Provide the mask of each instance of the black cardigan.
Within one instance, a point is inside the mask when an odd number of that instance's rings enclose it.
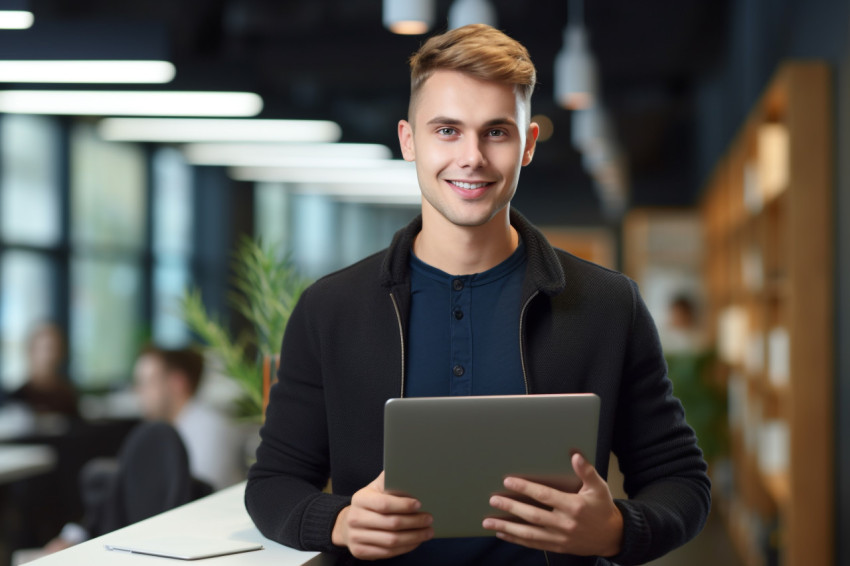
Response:
[[[265,537],[299,549],[344,552],[330,541],[337,513],[349,503],[352,494],[372,481],[382,471],[383,406],[386,399],[403,395],[404,360],[409,294],[408,258],[415,236],[422,229],[419,218],[397,233],[389,248],[319,280],[304,293],[291,317],[283,342],[279,382],[273,387],[255,463],[250,470],[245,497],[248,512]],[[615,500],[624,517],[623,549],[614,562],[633,565],[658,557],[689,540],[702,528],[710,508],[710,486],[703,458],[679,401],[673,396],[655,327],[634,283],[623,275],[553,249],[541,234],[514,210],[510,219],[528,247],[528,265],[523,287],[522,313],[516,327],[530,394],[593,392],[602,398],[596,468],[605,478],[611,450],[618,456],[629,500]],[[606,564],[604,560],[550,554],[551,564]],[[321,493],[330,476],[334,494]]]

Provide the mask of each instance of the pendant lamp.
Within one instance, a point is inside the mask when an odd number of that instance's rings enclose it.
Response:
[[[595,102],[598,88],[598,76],[596,63],[589,47],[587,34],[583,21],[583,2],[574,0],[571,4],[569,23],[564,31],[564,46],[557,56],[555,63],[555,97],[557,102],[565,108],[573,110],[589,108]]]
[[[479,23],[497,27],[497,15],[495,9],[488,0],[455,0],[449,10],[448,21],[449,29],[455,29],[465,25]]]
[[[434,23],[436,10],[434,0],[383,0],[383,20],[384,26],[394,33],[405,35],[417,35],[426,33]]]

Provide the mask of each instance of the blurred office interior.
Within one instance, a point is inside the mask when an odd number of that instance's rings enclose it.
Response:
[[[407,59],[429,34],[470,17],[486,18],[528,47],[539,74],[531,110],[542,131],[533,163],[523,170],[513,205],[544,231],[555,246],[628,274],[640,284],[668,353],[671,376],[710,462],[716,493],[710,533],[729,548],[729,559],[750,566],[850,563],[850,347],[850,253],[850,125],[850,3],[839,0],[530,0],[387,0],[0,0],[0,12],[31,13],[31,20],[0,30],[0,444],[51,446],[50,464],[34,477],[0,476],[0,562],[19,546],[41,546],[81,510],[74,475],[90,457],[112,455],[140,415],[131,391],[134,360],[145,343],[179,349],[199,342],[181,315],[181,301],[189,289],[199,289],[206,309],[235,332],[253,330],[232,304],[234,251],[245,236],[273,246],[310,281],[379,250],[419,211],[415,170],[400,158],[396,122],[406,117],[409,86]],[[2,403],[28,380],[29,335],[46,321],[55,325],[67,340],[62,370],[80,397],[75,425],[39,416],[36,430],[14,432],[29,421]],[[228,410],[235,391],[212,355],[204,391],[210,402]],[[395,33],[386,18],[392,4],[431,14],[418,34]],[[45,66],[46,77],[34,76],[43,62],[121,61],[100,77]],[[716,562],[717,545],[703,542],[693,564]],[[203,95],[157,105],[162,94]],[[61,501],[36,497],[49,488],[62,492]],[[587,78],[585,92],[569,91]],[[28,522],[26,513],[52,519]]]

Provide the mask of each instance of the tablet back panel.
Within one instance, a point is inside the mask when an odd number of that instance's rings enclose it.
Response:
[[[423,511],[433,514],[435,537],[493,536],[493,532],[481,528],[481,521],[488,516],[497,516],[497,511],[488,505],[491,494],[506,493],[501,481],[508,475],[520,476],[567,491],[577,491],[579,484],[570,462],[571,454],[579,450],[591,463],[595,462],[600,399],[592,394],[565,395],[491,396],[390,399],[385,407],[384,455],[385,485],[387,490],[411,495],[421,501]]]

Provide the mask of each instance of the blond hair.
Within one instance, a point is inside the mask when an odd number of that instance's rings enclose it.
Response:
[[[410,106],[411,112],[423,84],[437,70],[451,70],[466,73],[478,79],[504,83],[512,85],[524,103],[529,104],[536,81],[536,70],[525,47],[499,30],[484,24],[470,24],[430,38],[422,46],[409,60],[411,71],[411,87]]]

